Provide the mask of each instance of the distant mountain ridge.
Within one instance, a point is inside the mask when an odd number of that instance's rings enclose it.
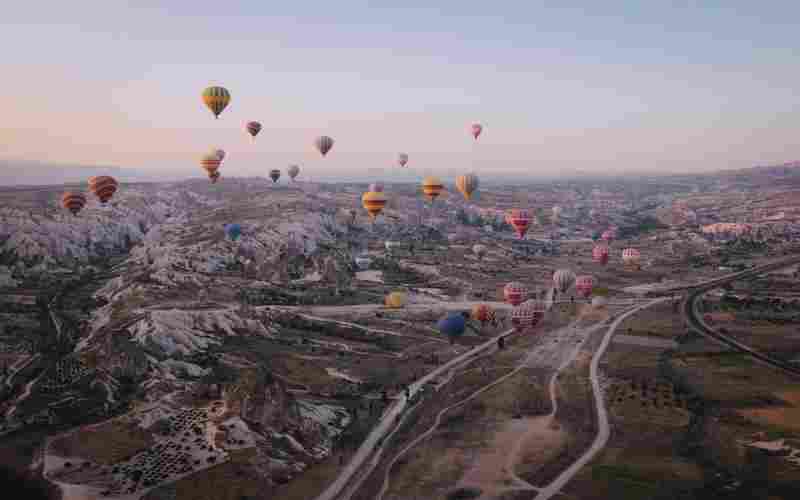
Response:
[[[156,180],[156,176],[133,169],[114,166],[86,166],[63,164],[64,165],[31,161],[0,160],[0,185],[11,186],[40,185],[48,185],[83,182],[90,176],[101,175],[112,175],[120,181],[125,182]]]

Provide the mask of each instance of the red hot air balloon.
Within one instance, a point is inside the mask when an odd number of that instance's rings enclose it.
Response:
[[[118,187],[117,181],[112,176],[98,176],[89,178],[89,188],[97,197],[102,204],[106,204],[111,199]]]
[[[521,332],[534,327],[540,322],[544,315],[544,306],[538,301],[530,299],[512,309],[511,318],[512,324],[516,332]]]
[[[513,306],[517,306],[527,299],[530,290],[523,284],[519,282],[511,282],[504,286],[503,290],[505,301]]]
[[[476,141],[481,134],[483,129],[482,124],[478,123],[473,123],[471,126],[471,133]]]
[[[527,232],[532,220],[532,216],[528,210],[518,209],[513,209],[508,212],[506,219],[508,223],[512,226],[519,236],[520,240],[524,237]]]
[[[77,215],[83,208],[87,202],[86,196],[81,193],[71,192],[65,192],[62,197],[61,203],[63,207],[70,211],[73,215]]]
[[[576,279],[575,287],[578,294],[579,295],[587,299],[591,294],[593,289],[594,283],[594,278],[589,275],[584,275],[582,276],[578,276]]]
[[[598,244],[593,248],[592,253],[592,257],[594,262],[599,263],[603,265],[607,265],[609,258],[609,249],[607,245],[603,244]]]

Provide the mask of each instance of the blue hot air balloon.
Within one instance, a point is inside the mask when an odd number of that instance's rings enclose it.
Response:
[[[466,319],[464,314],[459,312],[447,314],[448,316],[440,320],[437,324],[437,328],[451,339],[451,343],[455,338],[460,337],[464,333],[466,325]]]
[[[224,228],[225,233],[228,238],[233,241],[238,240],[241,235],[241,225],[234,223],[232,224],[226,224]]]

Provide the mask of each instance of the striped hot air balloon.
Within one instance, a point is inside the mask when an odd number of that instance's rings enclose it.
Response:
[[[216,150],[202,156],[200,160],[200,165],[207,173],[209,177],[213,181],[215,181],[213,175],[218,173],[218,170],[221,165],[222,161],[222,157],[224,157],[224,151],[220,150]],[[222,151],[222,155],[218,154]],[[218,178],[218,174],[216,177]]]
[[[533,328],[539,323],[544,316],[545,309],[543,304],[539,300],[530,299],[514,307],[511,313],[511,321],[515,331],[520,332]]]
[[[622,259],[624,264],[629,267],[638,268],[640,264],[641,254],[637,249],[633,248],[625,248],[622,253]]]
[[[367,211],[371,218],[375,219],[383,210],[387,202],[387,199],[383,192],[369,191],[362,194],[362,205]]]
[[[250,134],[253,140],[258,135],[262,128],[262,124],[256,121],[251,121],[246,123],[245,127],[246,131]]]
[[[439,196],[444,189],[444,186],[442,182],[438,177],[433,176],[429,176],[424,178],[422,185],[422,190],[424,195],[432,202]]]
[[[594,246],[592,250],[592,258],[594,262],[599,263],[603,265],[607,265],[609,258],[609,247],[605,244],[599,244]]]
[[[315,140],[314,144],[316,148],[321,154],[324,158],[332,148],[334,144],[334,140],[330,137],[326,136],[320,136]]]
[[[575,281],[575,287],[578,294],[579,295],[587,299],[591,294],[594,286],[594,278],[589,275],[583,275],[577,277]]]
[[[271,169],[268,175],[270,179],[275,183],[280,179],[281,173],[279,169]]]
[[[519,236],[520,240],[524,237],[528,230],[532,220],[532,215],[528,210],[518,209],[511,209],[506,216],[506,222],[513,227]]]
[[[458,191],[462,193],[462,194],[466,200],[470,200],[473,193],[478,189],[479,185],[479,179],[476,174],[469,173],[471,174],[462,175],[458,176],[456,180],[456,187]]]
[[[62,207],[70,211],[74,215],[76,215],[83,209],[87,202],[87,198],[83,193],[73,192],[65,192],[62,196],[61,201]]]
[[[564,293],[575,283],[576,277],[575,273],[570,270],[566,269],[560,269],[555,271],[553,275],[553,282],[555,287],[559,292]]]
[[[112,198],[118,187],[117,181],[112,176],[98,176],[94,177],[90,177],[88,182],[89,184],[89,189],[99,200],[103,204],[105,204]]]
[[[506,302],[514,306],[518,305],[527,299],[530,290],[523,284],[519,282],[511,282],[506,284],[503,290],[504,297]]]
[[[300,171],[300,169],[298,165],[291,165],[287,168],[287,172],[292,181],[296,178]]]
[[[212,112],[215,116],[216,119],[228,105],[231,98],[230,94],[227,89],[219,86],[212,86],[207,88],[203,91],[202,98],[204,103]]]

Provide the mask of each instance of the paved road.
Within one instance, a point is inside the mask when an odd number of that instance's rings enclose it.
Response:
[[[645,308],[670,299],[669,297],[661,297],[639,306],[619,316],[609,327],[600,346],[593,356],[590,366],[590,376],[598,420],[598,433],[590,448],[577,460],[550,483],[541,489],[534,500],[546,500],[559,493],[562,488],[576,475],[583,466],[593,459],[596,454],[605,446],[610,436],[610,427],[608,423],[608,417],[598,377],[598,371],[599,363],[605,352],[617,327],[629,316]],[[551,383],[551,393],[553,388]]]

